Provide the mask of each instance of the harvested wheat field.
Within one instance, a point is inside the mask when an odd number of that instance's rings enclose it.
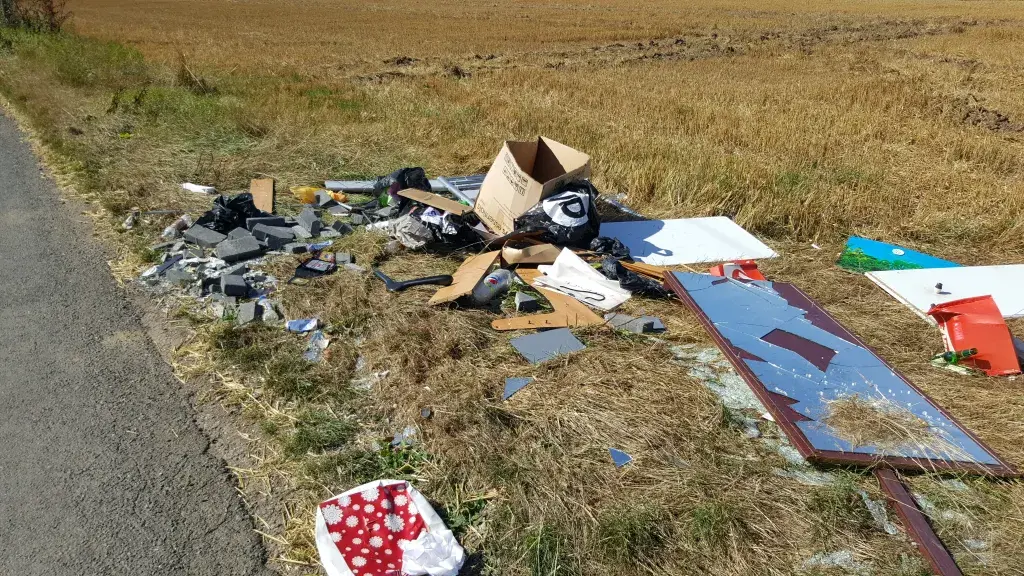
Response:
[[[276,178],[280,213],[299,213],[287,187],[387,174],[403,166],[423,166],[430,176],[486,172],[504,141],[549,137],[591,155],[595,187],[651,218],[727,215],[781,254],[758,264],[768,279],[794,283],[1014,467],[1024,466],[1024,377],[967,377],[928,364],[943,347],[939,333],[864,277],[834,266],[849,234],[892,242],[970,266],[1024,262],[1024,5],[1014,1],[731,1],[416,2],[160,0],[73,0],[72,35],[0,31],[0,90],[37,135],[71,192],[91,202],[99,233],[116,248],[112,271],[128,284],[158,256],[148,249],[174,217],[153,217],[125,232],[120,225],[131,209],[207,211],[210,199],[179,189],[185,180],[239,193],[257,176]],[[317,317],[331,328],[331,347],[320,365],[302,360],[305,341],[280,329],[214,320],[193,297],[166,296],[167,321],[191,336],[175,350],[175,368],[203,402],[219,405],[247,451],[232,467],[277,569],[288,574],[320,574],[312,523],[317,502],[378,477],[409,479],[430,499],[467,550],[466,574],[553,576],[660,574],[932,574],[892,508],[881,514],[883,494],[870,470],[807,467],[778,428],[755,411],[725,407],[713,384],[736,378],[695,315],[678,301],[631,298],[622,311],[660,316],[669,330],[655,340],[594,327],[575,330],[587,350],[537,366],[526,364],[508,344],[523,332],[497,332],[489,326],[503,311],[427,306],[431,287],[390,294],[376,277],[341,271],[303,286],[283,285],[276,295],[287,318]],[[1024,483],[963,474],[907,473],[904,478],[964,574],[1024,574]],[[466,255],[385,250],[386,238],[361,231],[333,242],[334,247],[401,279],[453,272]],[[835,419],[856,443],[887,442],[922,433],[918,423],[863,406],[838,406]],[[413,447],[397,451],[380,448],[408,425],[419,429]],[[534,382],[506,402],[500,398],[506,377],[534,377]],[[284,256],[266,269],[285,279],[299,259]],[[607,454],[611,446],[633,455],[633,463],[616,469]]]

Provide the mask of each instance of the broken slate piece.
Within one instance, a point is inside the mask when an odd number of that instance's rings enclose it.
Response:
[[[227,296],[244,297],[248,295],[249,287],[244,278],[245,277],[234,275],[223,275],[221,278],[221,293]]]
[[[252,237],[251,233],[245,228],[238,227],[230,231],[227,235],[228,239],[235,239],[247,237]]]
[[[352,225],[363,225],[367,221],[365,217],[359,214],[353,214],[350,219]]]
[[[230,240],[226,240],[218,244],[214,252],[217,257],[226,262],[232,262],[249,259],[258,256],[262,253],[263,248],[254,236],[248,236]]]
[[[339,203],[337,206],[331,206],[327,208],[328,212],[332,215],[337,216],[346,216],[350,214],[351,208],[347,205]]]
[[[354,263],[355,258],[351,254],[347,252],[336,252],[335,255],[335,261],[337,265],[343,265],[347,264]]]
[[[353,272],[360,273],[365,273],[367,270],[363,267],[353,263],[344,264],[345,269]]]
[[[628,454],[622,451],[618,450],[614,448],[609,448],[609,452],[614,464],[618,469],[632,462],[633,458]]]
[[[340,236],[344,236],[355,232],[351,225],[348,224],[339,220],[334,222],[331,226],[332,229],[337,232]]]
[[[258,308],[256,302],[252,301],[248,302],[244,302],[239,306],[236,319],[238,325],[244,325],[254,321],[258,318]]]
[[[398,211],[395,206],[386,206],[379,209],[374,213],[378,218],[385,219],[389,219],[397,215]]]
[[[274,226],[279,227],[287,225],[284,217],[278,216],[269,216],[267,217],[262,217],[246,218],[246,227],[251,233],[257,225],[262,224],[266,226]]]
[[[237,304],[237,298],[232,296],[227,296],[219,293],[215,293],[211,295],[211,299],[222,303],[226,305],[233,306]]]
[[[188,242],[207,248],[213,248],[219,243],[226,239],[226,235],[220,233],[205,227],[197,225],[194,225],[184,232],[184,239]]]
[[[253,235],[259,240],[266,242],[267,246],[273,249],[277,249],[292,241],[296,237],[291,229],[287,228],[267,226],[263,224],[258,224],[252,228]]]
[[[285,245],[282,249],[285,252],[291,254],[300,254],[304,253],[308,251],[308,245],[304,243],[294,242]]]
[[[155,275],[160,275],[165,273],[169,269],[176,263],[182,260],[183,256],[179,254],[169,258],[163,263],[161,265],[157,266],[154,272]]]
[[[313,236],[311,233],[301,226],[297,225],[290,228],[296,238],[304,240],[312,238]]]
[[[534,364],[538,364],[556,357],[560,355],[585,349],[585,345],[576,338],[568,328],[561,328],[513,338],[510,343],[525,359]]]
[[[664,324],[658,318],[650,316],[634,317],[625,314],[617,313],[610,313],[604,317],[612,327],[616,329],[631,332],[635,334],[641,334],[655,332],[660,332],[665,330]]]
[[[190,273],[188,271],[176,268],[171,268],[164,275],[164,280],[170,284],[183,287],[195,282],[195,277]]]
[[[298,226],[306,230],[311,236],[317,236],[323,227],[323,223],[312,209],[307,207],[300,214],[297,219]]]
[[[337,238],[341,236],[339,233],[332,228],[324,228],[320,230],[319,237],[322,238]]]
[[[224,268],[223,275],[244,275],[248,271],[248,267],[246,263],[240,263]]]
[[[517,292],[515,296],[515,304],[517,312],[524,313],[536,312],[536,311],[540,310],[540,303],[535,297],[523,292]]]
[[[316,203],[318,207],[323,208],[328,208],[333,206],[337,204],[333,197],[325,190],[319,190],[316,194]]]
[[[502,400],[507,400],[534,380],[533,378],[527,377],[522,378],[506,378],[505,383]]]

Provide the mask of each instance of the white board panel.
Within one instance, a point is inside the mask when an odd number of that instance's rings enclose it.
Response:
[[[920,316],[934,324],[926,312],[932,305],[977,296],[991,295],[1005,318],[1024,317],[1024,265],[1008,265],[946,268],[895,270],[870,272],[865,275],[895,298],[913,310]],[[936,283],[942,283],[941,293],[936,293]]]
[[[603,223],[600,228],[600,236],[617,238],[630,249],[631,255],[634,259],[647,264],[667,266],[671,265],[778,257],[777,253],[727,217],[719,217]]]

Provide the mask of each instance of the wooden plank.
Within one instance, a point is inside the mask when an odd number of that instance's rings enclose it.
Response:
[[[275,179],[265,178],[267,179],[252,179],[250,185],[250,192],[253,197],[253,201],[256,208],[265,212],[273,214],[275,210]]]
[[[628,262],[622,261],[621,264],[628,270],[655,279],[659,281],[663,281],[665,277],[665,273],[669,269],[664,267],[636,262]]]
[[[484,278],[498,259],[501,251],[491,251],[467,258],[460,267],[453,275],[453,281],[451,285],[441,288],[429,299],[428,304],[434,305],[453,301],[472,292],[474,287]]]
[[[875,468],[874,473],[882,489],[901,520],[907,532],[936,574],[943,576],[962,576],[962,573],[951,554],[940,539],[906,487],[893,470],[886,468]]]

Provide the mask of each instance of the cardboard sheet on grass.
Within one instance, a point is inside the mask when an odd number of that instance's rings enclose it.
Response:
[[[801,454],[812,462],[846,465],[870,465],[881,463],[908,470],[942,470],[1015,476],[1018,472],[898,373],[794,285],[778,282],[744,281],[701,274],[678,272],[665,275],[669,287],[689,306]],[[912,439],[898,438],[872,444],[857,443],[828,424],[833,402],[851,398],[919,422],[923,429]]]
[[[900,246],[859,237],[853,236],[848,239],[843,252],[837,262],[838,266],[851,271],[862,273],[874,271],[889,270],[959,267],[958,264]]]
[[[416,189],[406,189],[398,192],[398,195],[447,212],[460,216],[472,211],[471,207],[465,205],[450,199],[428,192]]]
[[[502,248],[502,258],[508,265],[519,264],[552,264],[560,254],[561,250],[552,244],[540,244],[521,248],[514,248],[507,245]]]
[[[252,179],[250,185],[250,192],[253,198],[253,202],[256,208],[264,212],[271,214],[275,213],[275,180],[271,179]]]
[[[992,296],[1004,318],[1024,317],[1024,264],[1008,265],[896,270],[868,272],[866,276],[895,298],[909,307],[922,318],[934,324],[934,320],[927,315],[930,306],[962,299],[987,295]],[[942,283],[942,291],[936,292],[936,283]]]
[[[628,248],[633,259],[644,263],[662,266],[778,257],[777,253],[727,217],[706,217],[685,219],[620,222],[606,222],[601,224],[600,236],[617,238]]]
[[[944,303],[931,308],[928,313],[939,324],[947,351],[962,351],[970,349],[977,349],[978,353],[962,361],[963,365],[982,370],[987,376],[998,376],[1019,374],[1021,370],[1011,334],[999,310],[991,296],[982,296]]]
[[[467,258],[453,275],[453,281],[451,285],[441,288],[429,299],[428,304],[435,305],[454,301],[461,297],[469,295],[480,281],[497,261],[501,251],[491,251]]]
[[[573,298],[555,291],[542,288],[536,284],[536,280],[541,274],[539,270],[519,268],[516,272],[522,280],[536,289],[552,306],[553,312],[492,320],[492,328],[501,331],[527,329],[540,329],[597,325],[604,324],[605,320],[584,304]]]
[[[542,137],[534,141],[506,141],[483,181],[474,208],[475,213],[488,228],[499,236],[512,233],[515,227],[514,220],[543,199],[555,193],[560,186],[573,180],[588,178],[590,174],[590,158],[585,154],[553,140]]]

